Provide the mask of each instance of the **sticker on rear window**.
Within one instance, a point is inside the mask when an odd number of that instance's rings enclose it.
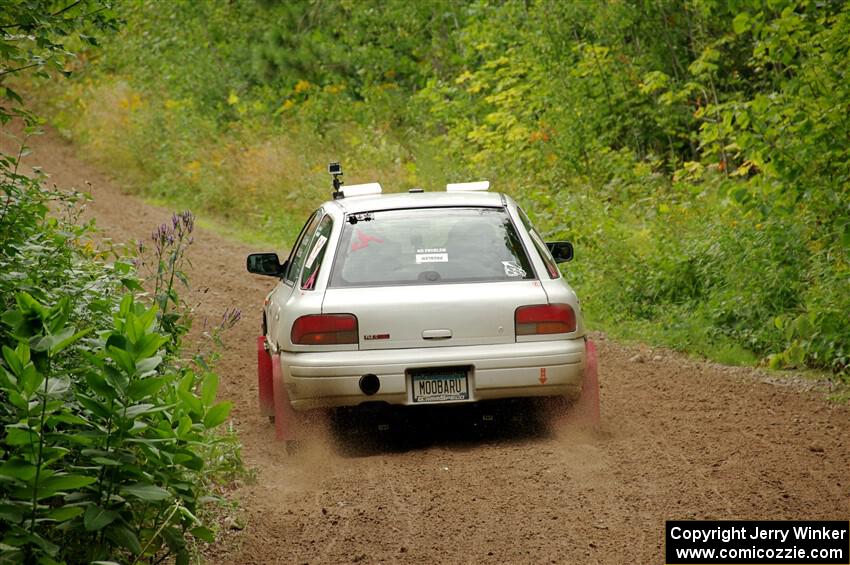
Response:
[[[366,248],[371,242],[381,244],[385,241],[379,237],[365,233],[359,230],[355,230],[354,234],[357,239],[351,243],[351,252]]]
[[[502,261],[504,269],[505,275],[509,277],[526,277],[526,271],[520,267],[518,263],[514,261]]]
[[[448,254],[445,248],[421,248],[416,250],[416,264],[442,262],[448,262]]]
[[[448,253],[430,253],[420,254],[416,253],[416,264],[429,263],[444,262],[448,262]]]

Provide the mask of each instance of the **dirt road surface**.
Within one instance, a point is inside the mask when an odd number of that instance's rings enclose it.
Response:
[[[374,441],[363,449],[345,449],[330,437],[318,436],[301,452],[289,458],[275,441],[272,427],[256,410],[255,344],[262,301],[272,281],[245,273],[244,256],[252,249],[201,229],[192,252],[194,290],[204,300],[198,315],[215,321],[228,306],[243,309],[244,319],[226,338],[228,348],[220,366],[222,378],[221,396],[234,401],[233,422],[244,444],[243,459],[257,474],[256,482],[239,487],[234,494],[241,508],[233,513],[242,530],[225,530],[222,541],[206,551],[210,563],[662,563],[665,519],[844,519],[850,518],[850,409],[825,402],[823,393],[771,382],[757,372],[692,361],[675,354],[615,345],[599,336],[603,431],[596,434],[579,433],[565,423],[543,431],[526,431],[523,426],[510,426],[485,434],[431,428],[426,421],[408,430],[411,441],[405,443]],[[172,213],[123,193],[121,179],[106,176],[77,158],[73,147],[51,134],[30,141],[34,151],[27,161],[42,166],[59,187],[90,190],[96,201],[89,207],[99,226],[116,241],[143,240]]]

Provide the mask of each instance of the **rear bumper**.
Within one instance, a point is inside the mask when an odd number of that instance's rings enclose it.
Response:
[[[399,405],[413,405],[409,370],[433,367],[468,366],[470,399],[461,402],[473,402],[482,400],[559,395],[578,396],[581,391],[585,362],[585,339],[579,339],[492,345],[333,352],[280,352],[283,380],[294,408],[301,410],[325,407],[354,406],[367,402],[382,402]],[[372,396],[364,394],[358,386],[363,374],[375,374],[380,380],[380,390]]]

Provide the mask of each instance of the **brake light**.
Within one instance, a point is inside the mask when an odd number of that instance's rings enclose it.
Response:
[[[291,340],[293,344],[306,345],[325,345],[358,344],[358,326],[356,316],[349,314],[329,314],[327,315],[310,315],[299,317],[294,323],[291,330]]]
[[[515,331],[517,336],[545,334],[567,333],[576,331],[576,321],[575,312],[569,304],[546,304],[541,305],[526,306],[518,308],[515,313]]]

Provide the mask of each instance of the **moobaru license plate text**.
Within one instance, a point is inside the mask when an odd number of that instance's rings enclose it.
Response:
[[[412,374],[413,402],[438,402],[458,400],[465,400],[469,398],[467,376],[464,372],[446,375],[420,374]]]

